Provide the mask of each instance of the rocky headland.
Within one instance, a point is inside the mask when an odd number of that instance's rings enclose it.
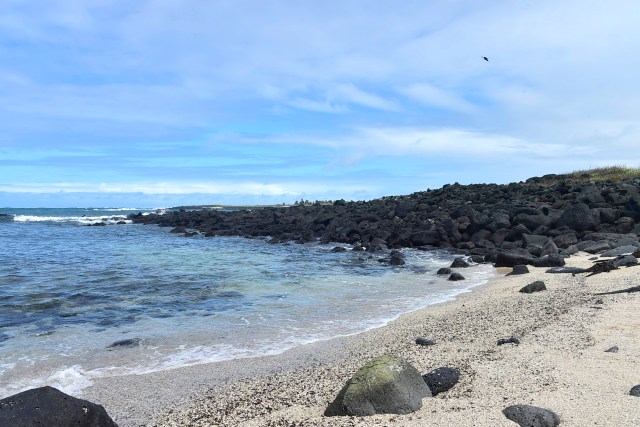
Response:
[[[528,179],[524,182],[505,184],[446,185],[439,189],[423,191],[404,196],[391,196],[369,201],[349,202],[339,200],[329,204],[318,203],[285,207],[264,207],[228,211],[212,209],[170,211],[164,214],[134,215],[128,217],[135,223],[173,227],[172,232],[192,235],[268,238],[275,243],[293,241],[300,243],[319,241],[326,243],[333,242],[353,245],[354,249],[372,251],[403,248],[436,249],[452,250],[503,266],[526,264],[552,267],[563,265],[562,258],[580,251],[594,253],[623,244],[634,245],[640,233],[640,179],[598,180],[587,174],[548,175]]]

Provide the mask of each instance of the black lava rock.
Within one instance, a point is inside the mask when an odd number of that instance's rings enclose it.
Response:
[[[0,400],[0,426],[32,427],[43,426],[105,427],[117,427],[116,423],[111,419],[103,407],[86,400],[78,399],[49,386],[31,389]]]
[[[465,278],[459,273],[455,272],[451,274],[448,279],[450,281],[456,281],[465,280]]]
[[[513,269],[509,274],[508,272],[507,276],[514,275],[518,275],[530,273],[529,272],[528,266],[519,264],[514,266],[513,265]]]
[[[331,252],[336,253],[348,251],[347,250],[346,248],[337,246],[337,247],[332,248]]]
[[[107,349],[123,348],[130,348],[139,346],[141,342],[141,338],[131,338],[129,339],[125,339],[116,341],[111,344],[107,346]]]
[[[542,408],[526,405],[514,405],[506,408],[502,411],[507,418],[522,427],[555,427],[560,424],[560,420],[556,413],[549,410]]]
[[[497,343],[498,347],[499,346],[506,344],[514,344],[519,345],[520,343],[519,339],[513,336],[512,336],[508,338],[503,338],[498,340]]]
[[[391,256],[390,261],[389,261],[391,265],[400,266],[405,264],[405,262],[402,256],[399,256],[394,254],[394,255]]]
[[[529,284],[522,288],[521,288],[519,292],[528,294],[541,291],[546,290],[546,287],[543,281],[536,281],[534,282]]]
[[[440,268],[437,272],[438,275],[450,275],[452,272],[453,271],[449,268]]]
[[[617,353],[619,351],[619,347],[617,346],[613,346],[608,349],[604,351],[606,352],[613,353]]]
[[[469,264],[462,258],[455,258],[451,265],[450,264],[450,268],[464,268],[469,267]]]
[[[640,397],[640,384],[631,388],[630,392],[629,394],[633,396]]]
[[[430,346],[435,345],[435,341],[427,338],[422,337],[418,337],[415,341],[417,345],[424,346]]]
[[[422,376],[431,391],[432,395],[435,396],[440,393],[447,391],[457,384],[460,378],[460,373],[458,369],[449,367],[440,367]]]

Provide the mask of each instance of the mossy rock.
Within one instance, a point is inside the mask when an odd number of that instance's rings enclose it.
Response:
[[[423,398],[432,396],[431,391],[416,368],[404,359],[390,355],[384,355],[371,360],[358,370],[342,389],[334,401],[330,404],[325,412],[325,416],[338,416],[342,415],[359,416],[368,416],[381,413],[408,414],[421,408]]]

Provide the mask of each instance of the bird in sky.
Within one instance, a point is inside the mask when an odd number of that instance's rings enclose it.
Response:
[[[486,61],[488,62],[489,61],[488,57],[484,56],[482,58]]]

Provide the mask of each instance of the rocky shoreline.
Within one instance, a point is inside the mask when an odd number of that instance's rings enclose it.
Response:
[[[275,243],[294,241],[300,243],[317,241],[350,244],[357,250],[372,251],[403,248],[442,249],[474,256],[502,267],[524,264],[543,266],[562,266],[562,258],[580,251],[595,253],[612,247],[612,241],[620,242],[622,235],[627,235],[629,239],[621,244],[633,244],[640,233],[640,179],[613,181],[596,181],[586,174],[576,181],[565,175],[547,175],[505,185],[491,184],[461,185],[457,183],[405,196],[392,196],[365,202],[336,201],[329,205],[317,203],[287,207],[269,207],[228,211],[210,209],[169,211],[163,214],[130,215],[129,219],[138,224],[154,224],[173,228],[172,232],[193,236],[197,234],[208,236],[237,236],[268,239]]]

